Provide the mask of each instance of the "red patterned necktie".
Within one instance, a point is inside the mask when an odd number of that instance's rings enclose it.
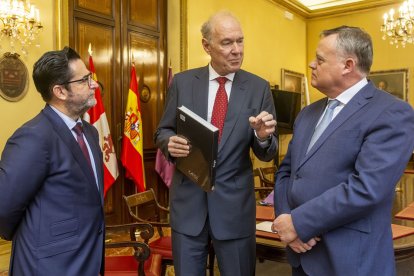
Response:
[[[219,129],[219,142],[220,142],[222,134],[225,119],[227,111],[228,101],[227,93],[226,92],[225,87],[225,83],[229,80],[225,77],[219,77],[215,79],[218,81],[219,85],[214,104],[212,114],[211,123]]]
[[[90,156],[84,139],[83,134],[83,130],[82,125],[81,123],[77,123],[75,127],[73,127],[74,132],[75,130],[76,135],[76,139],[91,169],[92,169],[92,166]]]

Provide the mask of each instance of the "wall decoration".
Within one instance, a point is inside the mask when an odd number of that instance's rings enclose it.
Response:
[[[395,96],[407,102],[408,96],[408,80],[409,70],[406,68],[402,69],[390,70],[377,71],[371,72],[367,78],[372,81],[375,86],[380,89],[386,91]]]
[[[0,96],[9,101],[13,101],[13,102],[21,100],[27,93],[29,81],[29,77],[27,68],[23,62],[22,62],[17,53],[11,54],[10,52],[6,52],[0,59]]]
[[[296,92],[301,94],[301,105],[302,109],[306,105],[305,84],[305,78],[304,74],[288,70],[282,68],[281,71],[281,89],[287,91]]]

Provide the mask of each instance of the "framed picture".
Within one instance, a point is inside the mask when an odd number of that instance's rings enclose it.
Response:
[[[377,71],[371,72],[367,78],[372,81],[375,86],[380,89],[386,91],[395,96],[407,102],[408,96],[408,76],[409,70],[406,68],[402,69],[390,70]]]
[[[305,78],[304,74],[288,70],[282,68],[281,71],[281,89],[287,91],[295,92],[301,94],[301,105],[302,109],[306,104],[305,97]]]

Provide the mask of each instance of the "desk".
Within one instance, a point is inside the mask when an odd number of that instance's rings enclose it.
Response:
[[[260,237],[256,237],[256,254],[257,258],[262,259],[280,262],[287,262],[285,247],[280,241]],[[393,216],[398,212],[414,201],[414,174],[404,174],[400,181],[397,183],[394,203],[392,212]],[[406,260],[414,256],[414,235],[399,238],[394,240],[395,261],[401,261]],[[394,224],[411,227],[414,227],[414,221],[397,219],[395,218],[391,221]]]

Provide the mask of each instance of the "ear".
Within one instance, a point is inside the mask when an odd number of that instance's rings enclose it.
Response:
[[[347,58],[344,63],[344,74],[346,74],[352,72],[356,70],[356,61],[352,58]]]
[[[67,98],[68,91],[63,87],[65,86],[59,85],[55,85],[52,89],[53,94],[57,99],[64,100]]]
[[[210,44],[208,40],[204,38],[202,38],[202,45],[206,53],[210,55]]]

